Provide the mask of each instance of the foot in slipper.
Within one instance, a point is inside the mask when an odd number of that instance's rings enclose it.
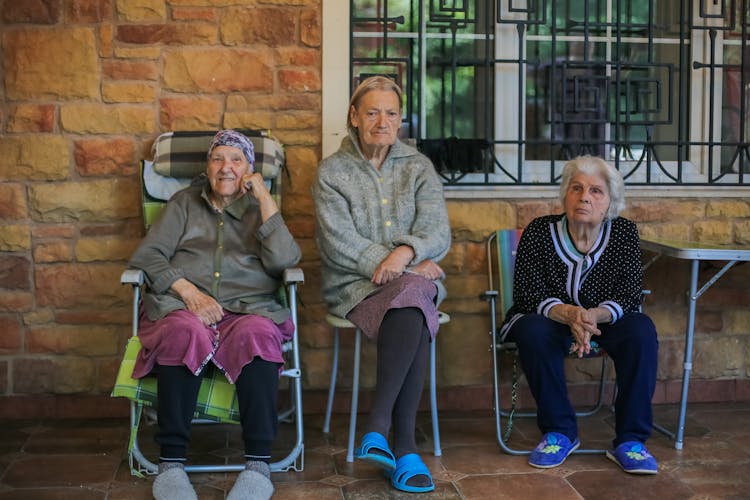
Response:
[[[394,470],[396,466],[396,460],[388,445],[386,438],[378,432],[369,432],[363,436],[361,446],[355,450],[355,455],[357,459],[364,460],[380,467],[389,472]]]
[[[412,453],[400,457],[396,462],[396,466],[391,478],[391,482],[394,488],[407,492],[428,492],[434,490],[434,484],[429,470],[418,454]]]

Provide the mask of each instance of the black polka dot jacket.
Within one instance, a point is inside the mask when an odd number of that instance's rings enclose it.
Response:
[[[541,216],[532,221],[524,231],[519,243],[514,270],[513,293],[513,304],[508,311],[500,334],[504,336],[512,323],[522,314],[537,313],[549,316],[550,308],[559,304],[573,304],[588,308],[600,306],[611,310],[613,324],[626,313],[638,310],[641,302],[642,276],[640,242],[635,222],[619,217],[604,222],[598,239],[590,251],[584,255],[566,243],[564,214]]]

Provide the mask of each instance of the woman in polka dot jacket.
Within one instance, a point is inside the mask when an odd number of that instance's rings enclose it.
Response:
[[[635,223],[618,216],[624,207],[624,183],[620,173],[600,158],[584,156],[568,161],[563,171],[560,192],[564,213],[540,217],[532,221],[524,231],[519,243],[514,272],[513,303],[500,333],[517,343],[521,364],[538,407],[537,423],[544,437],[530,455],[529,462],[534,467],[548,468],[560,465],[580,444],[574,408],[569,401],[565,379],[564,359],[570,352],[580,357],[590,353],[593,338],[613,359],[617,375],[616,423],[613,449],[606,454],[626,472],[654,474],[658,471],[657,463],[644,446],[652,430],[651,400],[655,389],[658,343],[654,323],[640,311],[642,276],[639,239]]]

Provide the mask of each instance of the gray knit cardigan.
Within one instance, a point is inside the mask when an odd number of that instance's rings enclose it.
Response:
[[[452,242],[442,184],[430,160],[415,149],[397,141],[391,148],[379,171],[362,155],[354,134],[344,138],[338,151],[321,162],[316,181],[312,187],[317,219],[316,240],[321,255],[323,295],[331,313],[344,317],[378,286],[370,281],[377,266],[399,245],[409,245],[414,249],[415,256],[409,268],[428,258],[438,263],[447,253]],[[437,280],[438,304],[445,296],[445,287]]]

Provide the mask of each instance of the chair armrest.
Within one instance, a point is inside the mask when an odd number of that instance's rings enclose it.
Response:
[[[121,284],[127,284],[140,286],[143,285],[145,276],[143,271],[138,269],[126,269],[121,275]]]
[[[293,283],[304,283],[304,273],[301,268],[289,268],[284,270],[283,276],[283,280],[285,285]]]

